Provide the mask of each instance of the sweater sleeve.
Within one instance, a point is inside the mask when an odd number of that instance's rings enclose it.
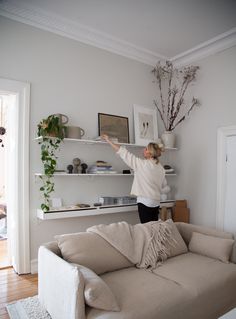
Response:
[[[126,148],[122,147],[121,146],[117,152],[117,153],[126,164],[132,169],[136,170],[138,163],[141,159],[137,157],[133,154],[128,151],[127,150]]]

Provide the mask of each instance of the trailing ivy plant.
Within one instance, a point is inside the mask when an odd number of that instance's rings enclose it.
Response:
[[[37,135],[42,138],[38,142],[41,147],[41,159],[43,166],[43,173],[40,177],[43,185],[40,187],[40,191],[41,191],[43,195],[44,201],[41,205],[41,209],[45,212],[48,212],[50,207],[49,203],[50,199],[50,195],[54,190],[55,182],[54,184],[53,177],[56,169],[57,163],[57,159],[56,152],[58,149],[62,140],[64,139],[64,131],[65,127],[60,123],[60,118],[54,115],[50,115],[47,119],[42,119],[38,126],[38,130]]]

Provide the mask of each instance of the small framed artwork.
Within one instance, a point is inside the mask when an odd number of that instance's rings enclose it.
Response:
[[[138,105],[134,105],[133,107],[134,113],[134,124],[135,140],[135,144],[146,146],[148,143],[153,142],[157,142],[158,136],[157,115],[156,109],[152,108],[150,108]]]
[[[119,143],[129,143],[129,122],[127,117],[120,116],[108,114],[100,113],[98,113],[98,120],[99,136],[103,135],[101,134],[105,134],[107,135],[115,140],[116,138]]]

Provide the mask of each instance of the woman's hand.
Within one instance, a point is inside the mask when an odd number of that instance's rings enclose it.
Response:
[[[103,134],[101,135],[102,139],[103,139],[112,146],[112,148],[116,151],[118,151],[120,147],[120,146],[116,144],[111,141],[110,140],[108,136],[109,135]]]
[[[101,138],[107,142],[109,142],[109,138],[108,135],[104,134],[103,135],[102,133]]]

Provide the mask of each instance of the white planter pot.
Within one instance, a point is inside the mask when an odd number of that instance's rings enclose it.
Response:
[[[165,147],[170,148],[174,148],[175,146],[175,134],[171,131],[164,131],[164,132],[161,137],[162,140],[165,146]]]

